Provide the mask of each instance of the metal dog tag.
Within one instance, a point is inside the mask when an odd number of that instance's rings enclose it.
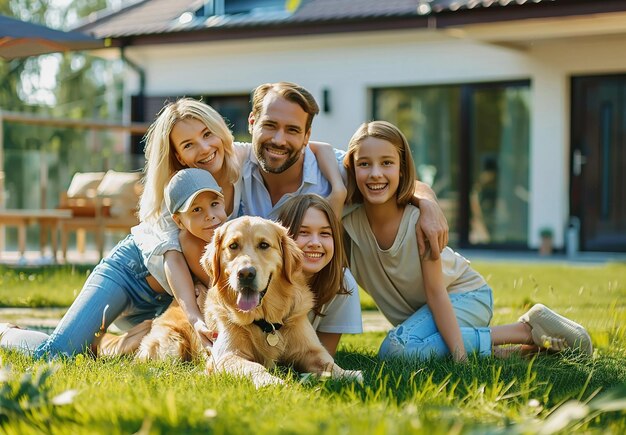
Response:
[[[273,347],[277,345],[279,342],[279,337],[278,335],[275,331],[267,334],[266,340],[269,345]]]

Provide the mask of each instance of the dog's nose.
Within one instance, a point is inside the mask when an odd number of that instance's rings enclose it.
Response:
[[[256,277],[256,269],[252,266],[241,268],[238,272],[238,279],[241,285],[247,286],[251,286],[253,284]]]

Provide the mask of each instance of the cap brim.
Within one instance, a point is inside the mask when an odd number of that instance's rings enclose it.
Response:
[[[204,192],[211,192],[222,198],[224,198],[223,194],[217,190],[208,188],[204,188],[197,191],[186,200],[183,205],[179,208],[178,212],[187,212],[194,202],[198,195]]]

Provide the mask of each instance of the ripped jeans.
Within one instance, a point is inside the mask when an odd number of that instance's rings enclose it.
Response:
[[[425,304],[406,320],[388,332],[380,347],[378,357],[382,359],[397,357],[416,357],[423,359],[433,356],[439,357],[451,354],[437,327],[430,308]],[[491,334],[489,326],[493,313],[493,298],[491,288],[486,285],[476,290],[462,293],[451,293],[449,296],[459,324],[465,348],[468,354],[475,352],[482,356],[491,356]]]

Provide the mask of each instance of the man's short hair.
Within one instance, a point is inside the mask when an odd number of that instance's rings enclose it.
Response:
[[[279,82],[275,83],[268,83],[260,85],[254,90],[252,100],[252,113],[257,119],[261,112],[265,96],[270,92],[274,92],[291,102],[299,105],[308,115],[305,129],[305,133],[309,131],[312,125],[313,117],[319,113],[319,107],[311,93],[304,88],[294,83],[286,82]]]

